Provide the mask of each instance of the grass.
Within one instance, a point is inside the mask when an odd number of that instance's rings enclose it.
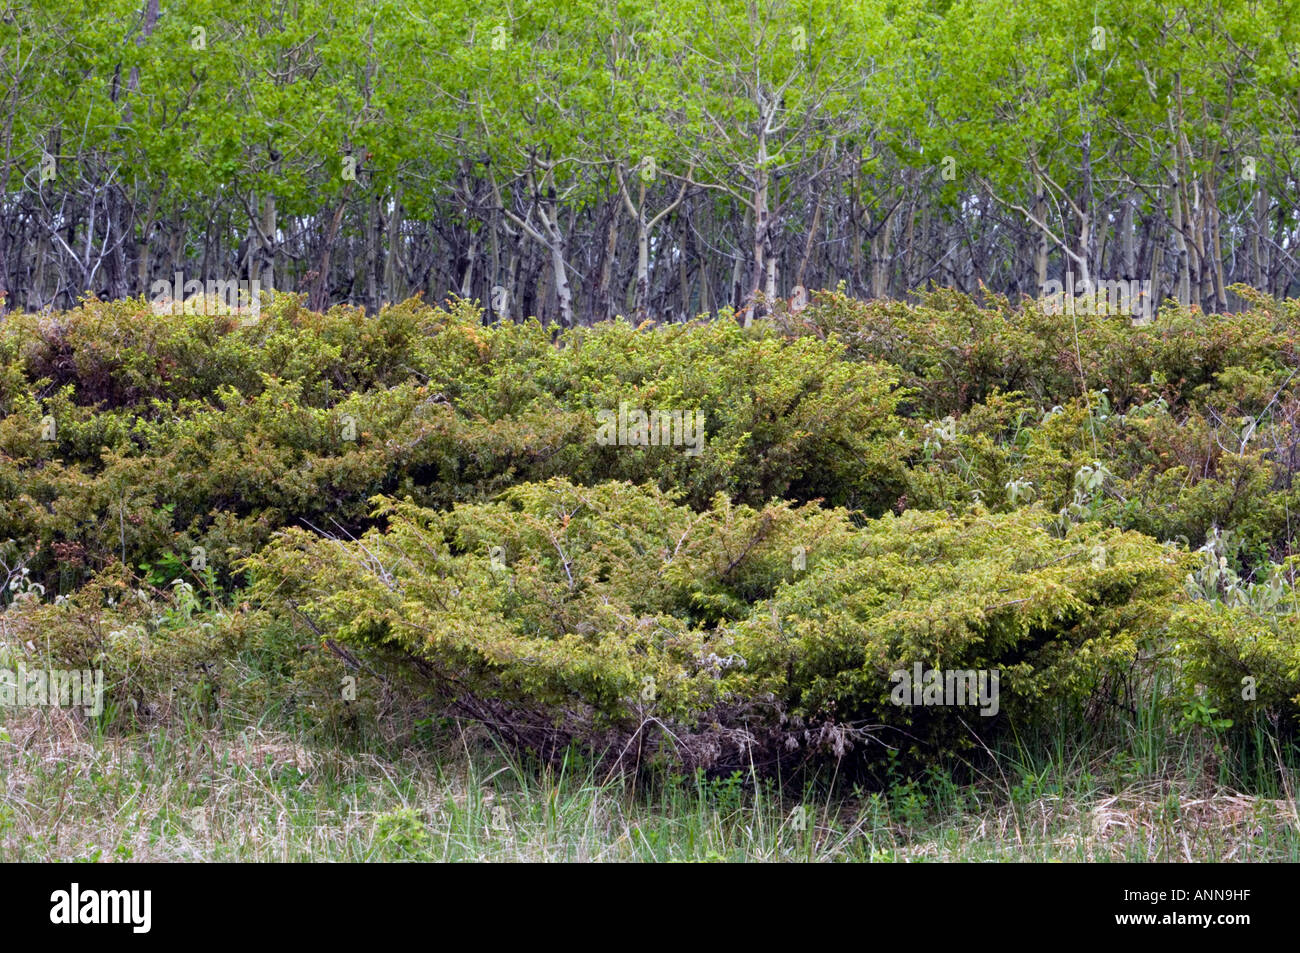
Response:
[[[576,754],[560,766],[535,766],[499,749],[479,727],[464,726],[430,737],[373,739],[359,747],[251,727],[238,731],[178,720],[132,736],[98,736],[73,712],[55,709],[7,710],[0,738],[0,861],[1066,861],[1300,861],[1300,827],[1294,794],[1297,769],[1263,728],[1242,734],[1230,758],[1220,739],[1193,734],[1178,737],[1154,724],[1141,724],[1125,736],[1019,738],[979,766],[932,767],[919,776],[893,770],[875,786],[822,777],[798,789],[744,778],[662,778],[636,784],[604,777]]]

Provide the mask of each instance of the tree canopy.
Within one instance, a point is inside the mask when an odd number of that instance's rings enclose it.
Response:
[[[253,0],[233,10],[210,1],[108,0],[80,3],[0,3],[1,285],[7,308],[67,307],[88,291],[110,299],[145,294],[156,279],[257,280],[262,288],[304,292],[314,307],[454,295],[481,300],[493,315],[576,324],[624,313],[678,319],[729,309],[749,317],[810,288],[844,286],[852,295],[893,298],[930,285],[1038,296],[1049,279],[1149,281],[1151,297],[1218,311],[1236,307],[1235,282],[1283,296],[1297,291],[1297,2],[1289,0],[994,3],[882,0],[843,5],[817,0],[490,0],[486,2]]]

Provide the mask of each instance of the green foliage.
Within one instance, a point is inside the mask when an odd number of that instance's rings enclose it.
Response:
[[[370,495],[395,491],[430,506],[486,498],[517,482],[566,474],[584,483],[612,477],[681,488],[696,507],[721,492],[738,501],[824,498],[878,512],[892,503],[901,484],[894,411],[900,396],[889,369],[848,360],[834,343],[784,339],[769,330],[710,324],[648,330],[621,323],[571,331],[554,344],[538,323],[484,327],[474,306],[458,302],[449,311],[409,301],[370,320],[342,307],[321,316],[302,310],[294,297],[281,296],[256,325],[242,328],[234,318],[154,315],[141,302],[91,303],[52,320],[20,315],[0,326],[8,393],[0,425],[0,534],[31,554],[26,563],[52,591],[67,592],[93,570],[121,561],[146,573],[190,563],[196,546],[226,583],[234,560],[254,551],[285,524],[365,526]],[[623,405],[703,412],[706,427],[698,457],[673,447],[598,446],[598,414]],[[54,440],[43,440],[43,421],[53,421]]]
[[[1183,668],[1184,681],[1182,691],[1189,707],[1202,710],[1203,718],[1220,713],[1223,721],[1247,724],[1259,716],[1275,719],[1284,714],[1291,720],[1300,709],[1300,613],[1296,609],[1293,584],[1288,583],[1284,602],[1272,608],[1249,604],[1199,600],[1180,608],[1171,622],[1171,636],[1175,654]]]
[[[1179,587],[1181,559],[1152,540],[1087,524],[1058,538],[1038,510],[961,517],[913,512],[856,527],[845,511],[775,502],[759,510],[719,499],[699,514],[651,487],[612,483],[586,487],[558,480],[512,488],[498,503],[461,505],[442,513],[391,500],[377,501],[386,525],[352,542],[291,529],[252,560],[254,596],[274,611],[310,619],[314,629],[345,644],[382,647],[411,657],[430,689],[520,743],[555,755],[577,741],[617,760],[657,758],[719,770],[754,764],[766,768],[827,753],[842,757],[856,747],[879,756],[876,742],[917,752],[971,740],[960,722],[971,710],[899,708],[890,701],[891,673],[921,663],[927,668],[1001,670],[1001,709],[1016,718],[1064,704],[1079,707],[1107,676],[1128,670],[1138,640],[1159,636]]]
[[[822,293],[802,315],[782,318],[789,333],[841,339],[859,359],[898,366],[906,398],[898,405],[915,447],[905,477],[907,506],[958,509],[978,503],[1000,510],[1037,502],[1073,520],[1094,519],[1195,548],[1218,531],[1231,532],[1244,565],[1252,569],[1290,555],[1300,451],[1294,424],[1300,403],[1295,367],[1300,358],[1300,314],[1294,302],[1265,303],[1243,314],[1205,315],[1194,309],[1163,308],[1154,323],[1136,325],[1126,317],[1081,314],[1072,322],[1028,302],[1015,306],[995,296],[981,307],[967,297],[945,290],[924,296],[918,304],[854,301],[839,293]]]
[[[1157,703],[1207,731],[1300,711],[1291,549],[1298,394],[1289,367],[1300,313],[1286,302],[1254,317],[1165,312],[1153,326],[1095,317],[1080,322],[1079,344],[1034,309],[941,296],[913,305],[853,303],[837,293],[775,323],[602,324],[553,336],[537,322],[485,326],[476,305],[404,303],[367,318],[347,307],[314,314],[296,296],[278,296],[254,325],[223,316],[155,316],[140,302],[96,303],[56,316],[13,315],[0,326],[0,618],[9,650],[105,668],[115,701],[105,725],[140,724],[179,710],[200,721],[261,708],[347,731],[395,714],[399,699],[421,699],[409,717],[470,716],[549,758],[578,746],[620,764],[665,762],[726,773],[850,755],[876,765],[887,750],[909,766],[928,752],[959,750],[1012,727]],[[891,674],[914,667],[1001,672],[998,714],[893,703]],[[621,407],[703,412],[701,447],[605,445],[600,413]]]
[[[378,815],[375,821],[376,852],[384,859],[401,860],[429,860],[432,843],[432,839],[425,821],[414,808],[401,808]]]

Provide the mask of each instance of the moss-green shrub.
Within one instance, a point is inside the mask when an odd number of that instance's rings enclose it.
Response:
[[[279,295],[251,325],[230,316],[154,315],[144,301],[90,302],[67,313],[0,317],[0,638],[8,652],[47,652],[74,665],[98,658],[121,695],[153,710],[178,683],[213,714],[269,706],[333,725],[389,715],[401,680],[412,679],[428,704],[481,719],[514,740],[551,754],[575,740],[612,756],[715,766],[778,765],[828,753],[949,749],[1012,722],[1041,722],[1103,699],[1129,707],[1155,659],[1176,659],[1176,700],[1211,694],[1231,716],[1296,714],[1293,620],[1284,612],[1183,591],[1186,553],[1207,541],[1247,588],[1294,552],[1293,513],[1300,513],[1300,303],[1251,298],[1250,313],[1218,316],[1169,307],[1145,327],[1114,316],[1051,317],[1033,307],[939,292],[912,303],[860,302],[823,292],[806,311],[744,329],[729,321],[662,326],[615,321],[556,334],[535,322],[489,326],[473,304],[409,301],[368,317],[349,307],[312,314],[297,296]],[[999,717],[891,704],[889,673],[908,664],[1004,671]],[[620,407],[704,412],[703,448],[601,445],[598,414]],[[339,679],[361,671],[384,688],[342,699]],[[1247,673],[1258,679],[1255,707],[1232,700]]]
[[[893,503],[902,484],[895,381],[888,368],[851,361],[835,342],[784,339],[768,328],[745,331],[729,323],[638,329],[622,322],[571,331],[554,344],[538,323],[483,327],[478,310],[462,302],[449,311],[409,302],[369,319],[345,308],[314,316],[283,295],[255,326],[244,327],[225,317],[153,315],[142,302],[98,303],[56,317],[12,316],[0,328],[0,353],[9,357],[0,423],[0,539],[13,538],[30,555],[28,566],[47,587],[62,593],[115,561],[134,568],[186,561],[198,546],[228,584],[232,562],[263,545],[271,531],[288,524],[363,528],[371,495],[396,492],[431,507],[487,498],[516,483],[564,474],[581,483],[613,478],[680,488],[697,508],[721,492],[738,501],[824,498],[877,513]],[[679,446],[601,446],[597,440],[599,412],[620,407],[704,412],[705,434],[698,456]],[[71,580],[54,549],[72,546],[83,555],[80,574]]]
[[[499,502],[435,511],[392,501],[379,502],[387,527],[350,542],[290,529],[249,561],[256,577],[252,591],[270,609],[303,616],[330,639],[405,653],[447,705],[482,719],[516,741],[550,753],[577,741],[617,758],[650,756],[714,768],[774,764],[853,748],[879,755],[872,742],[930,750],[971,740],[961,722],[972,710],[899,708],[890,702],[891,672],[921,663],[928,669],[1001,669],[1001,720],[975,718],[984,734],[1011,718],[1082,703],[1109,677],[1131,665],[1137,640],[1161,635],[1185,568],[1176,552],[1143,537],[1086,524],[1059,538],[1047,530],[1041,511],[966,515],[908,513],[855,527],[845,511],[775,503],[758,510],[719,499],[699,513],[653,488],[614,483],[585,487],[557,480],[512,488]]]
[[[963,412],[996,391],[1021,391],[1046,408],[1083,395],[1088,390],[1106,390],[1118,411],[1162,397],[1176,409],[1235,385],[1232,379],[1247,371],[1258,384],[1254,395],[1265,403],[1300,360],[1300,300],[1274,301],[1240,285],[1232,289],[1254,306],[1241,313],[1208,314],[1166,303],[1152,322],[1140,325],[1124,315],[1052,315],[1030,300],[1014,303],[1002,296],[987,294],[982,303],[949,288],[922,294],[915,303],[889,300],[859,301],[838,292],[817,292],[807,310],[778,319],[791,334],[841,338],[858,359],[888,363],[901,369],[903,384],[916,392],[921,416],[937,418]]]
[[[1199,602],[1184,607],[1174,618],[1171,632],[1175,653],[1183,669],[1180,688],[1186,698],[1204,694],[1222,717],[1247,724],[1261,715],[1264,719],[1285,718],[1285,727],[1293,731],[1300,708],[1300,612],[1262,612],[1249,608]]]

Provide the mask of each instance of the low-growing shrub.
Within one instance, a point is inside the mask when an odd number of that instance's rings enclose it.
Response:
[[[232,566],[286,524],[364,529],[370,496],[390,492],[437,508],[490,497],[513,484],[564,475],[578,482],[622,479],[680,489],[697,509],[721,492],[738,502],[825,499],[877,514],[893,504],[903,483],[896,382],[889,368],[849,360],[836,342],[785,339],[769,328],[747,330],[724,323],[637,329],[622,321],[569,332],[554,344],[539,323],[483,327],[479,310],[462,301],[448,311],[411,302],[368,319],[344,308],[314,316],[283,295],[255,326],[245,327],[224,317],[154,315],[143,302],[94,303],[56,318],[10,317],[0,328],[0,353],[9,357],[0,412],[0,540],[14,539],[33,575],[55,593],[66,593],[114,562],[130,567],[211,565],[230,586]],[[627,408],[703,415],[704,428],[695,447],[607,445],[598,439],[602,414]],[[58,549],[75,548],[81,563],[71,568]]]
[[[479,718],[508,739],[552,756],[577,742],[619,763],[656,761],[719,770],[802,762],[818,756],[879,755],[888,747],[918,752],[973,743],[1009,720],[1083,703],[1132,666],[1139,641],[1161,636],[1186,568],[1184,557],[1146,537],[1086,524],[1053,535],[1041,510],[963,515],[911,512],[855,526],[846,510],[773,503],[758,510],[720,498],[700,513],[652,487],[610,483],[587,487],[555,480],[510,489],[499,502],[458,506],[445,513],[391,500],[377,501],[386,526],[349,541],[290,528],[250,560],[254,597],[284,616],[299,615],[326,638],[403,654],[447,709]],[[995,718],[964,707],[911,708],[894,705],[892,672],[924,669],[999,670],[1001,694]]]
[[[856,302],[837,292],[816,293],[811,307],[745,328],[726,320],[662,326],[614,321],[554,333],[537,322],[488,325],[473,302],[404,302],[369,317],[350,307],[313,314],[298,296],[278,294],[255,322],[238,315],[155,315],[146,301],[95,302],[62,314],[0,316],[0,647],[8,656],[104,667],[115,706],[105,723],[126,728],[169,716],[255,720],[271,710],[316,726],[348,728],[430,711],[472,717],[549,758],[577,743],[617,765],[667,763],[719,772],[799,764],[825,756],[910,765],[912,757],[979,744],[1008,727],[1173,702],[1209,726],[1261,716],[1295,721],[1300,693],[1293,604],[1273,595],[1294,554],[1293,513],[1300,513],[1300,304],[1241,294],[1251,312],[1216,316],[1170,306],[1144,326],[1120,316],[1049,316],[1031,304],[938,291],[913,302]],[[895,705],[893,674],[913,668],[1000,672],[997,716],[968,707]],[[699,446],[612,443],[600,429],[621,409],[703,414]],[[1148,676],[1171,664],[1172,689]]]

